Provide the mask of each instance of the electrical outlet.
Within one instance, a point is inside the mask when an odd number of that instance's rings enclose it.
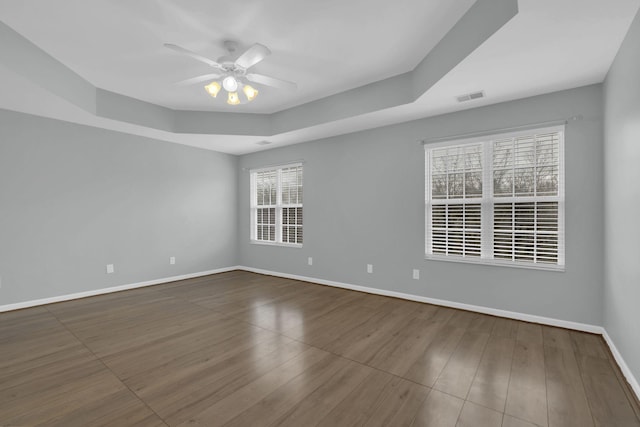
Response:
[[[413,269],[413,279],[414,279],[418,280],[420,276],[420,270],[418,269]]]
[[[367,273],[373,273],[373,265],[371,264],[367,264]]]
[[[176,258],[172,256],[172,257],[169,258],[169,262],[172,266],[173,265],[176,263]]]
[[[313,259],[312,257],[308,257],[308,265],[311,265],[309,266],[313,265]]]
[[[110,264],[106,265],[106,273],[109,274],[114,273],[114,264]]]

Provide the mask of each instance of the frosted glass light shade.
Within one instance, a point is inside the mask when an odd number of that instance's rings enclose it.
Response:
[[[214,81],[204,87],[207,92],[208,93],[213,97],[215,98],[221,89],[221,85],[216,81]]]
[[[258,90],[249,85],[244,85],[243,90],[244,93],[247,98],[248,101],[252,101],[258,94]]]
[[[240,104],[240,100],[237,92],[229,92],[228,94],[228,98],[227,103],[231,105],[236,105]]]
[[[222,85],[227,92],[236,92],[238,88],[238,83],[236,79],[232,76],[228,76],[223,79]]]

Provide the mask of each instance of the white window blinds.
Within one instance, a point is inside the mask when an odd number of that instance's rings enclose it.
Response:
[[[275,214],[277,203],[277,171],[275,170],[256,172],[255,179],[257,203],[255,207],[257,215],[256,222],[256,232],[255,239],[263,241],[275,241],[276,235],[276,214]]]
[[[470,144],[463,146],[452,146],[432,150],[431,155],[431,229],[432,253],[438,254],[477,257],[481,256],[481,208],[482,186],[482,144]]]
[[[426,156],[425,202],[426,212],[426,253],[428,257],[530,266],[553,267],[564,267],[564,250],[563,127],[536,130],[509,135],[496,135],[470,141],[453,141],[435,146],[425,146]]]
[[[281,227],[282,233],[282,242],[287,243],[295,243],[302,244],[303,240],[302,233],[303,214],[302,201],[302,166],[296,166],[281,169],[281,202],[282,209],[281,213],[282,219]]]
[[[294,164],[268,169],[254,170],[250,171],[251,187],[251,240],[257,242],[294,245],[301,245],[303,241],[303,168],[301,164]]]

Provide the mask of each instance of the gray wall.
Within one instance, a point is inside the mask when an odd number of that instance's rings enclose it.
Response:
[[[602,325],[603,239],[603,172],[602,85],[595,85],[376,129],[242,156],[239,171],[239,235],[240,263],[245,266],[341,282],[554,318],[597,325]],[[586,120],[570,122],[566,130],[566,272],[557,272],[424,260],[424,150],[416,140],[553,120],[582,114]],[[249,168],[290,161],[304,158],[305,175],[304,202],[305,212],[304,247],[300,249],[250,244]],[[421,269],[421,280],[412,280],[413,268]],[[374,264],[374,274],[366,274],[366,263]],[[306,265],[308,255],[314,258],[313,266]]]
[[[236,265],[237,256],[236,222],[237,218],[237,157],[155,140],[7,111],[0,109],[0,274],[2,281],[0,305],[15,303]],[[104,266],[109,263],[115,264],[116,273],[107,275]],[[177,257],[177,265],[169,265],[169,256]]]
[[[640,157],[640,81],[640,14],[637,14],[605,81],[605,206],[606,256],[605,267],[606,275],[604,291],[604,326],[632,371],[635,377],[640,379],[640,310],[637,305],[640,300],[640,238]]]

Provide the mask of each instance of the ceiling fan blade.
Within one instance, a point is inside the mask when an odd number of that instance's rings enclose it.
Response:
[[[197,76],[192,78],[177,82],[176,84],[182,86],[186,86],[195,84],[207,81],[214,80],[222,76],[222,74],[218,73],[211,73],[213,74],[208,74]]]
[[[235,62],[236,65],[241,67],[247,69],[261,61],[266,57],[272,53],[266,46],[256,43],[244,52]]]
[[[283,80],[259,74],[246,74],[245,78],[246,77],[249,81],[281,89],[296,90],[298,85],[296,83]]]
[[[222,70],[224,69],[221,64],[220,64],[215,61],[200,55],[194,52],[179,46],[165,42],[164,46],[179,53],[181,53],[191,57],[199,61],[218,69]]]

